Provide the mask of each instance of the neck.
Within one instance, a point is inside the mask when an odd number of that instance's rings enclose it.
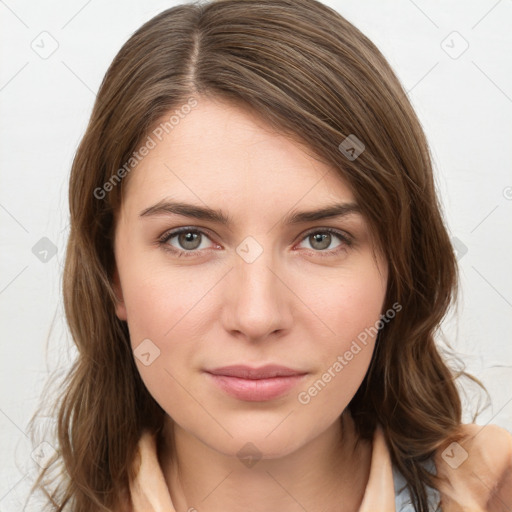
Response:
[[[163,433],[164,441],[160,457],[163,472],[176,511],[237,512],[279,510],[283,512],[323,511],[328,512],[355,512],[359,509],[369,475],[371,456],[371,443],[357,440],[352,419],[348,414],[343,414],[343,421],[338,421],[314,439],[297,450],[284,457],[273,459],[261,459],[251,466],[246,466],[236,457],[227,456],[211,448],[167,418]]]

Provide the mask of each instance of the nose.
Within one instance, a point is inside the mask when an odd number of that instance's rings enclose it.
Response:
[[[223,315],[224,328],[240,338],[245,338],[249,341],[261,341],[273,334],[282,334],[291,328],[293,320],[292,310],[293,304],[293,294],[286,285],[283,268],[278,265],[270,250],[263,250],[263,246],[253,239],[239,245],[234,260],[234,267],[229,273],[224,283],[225,289]]]

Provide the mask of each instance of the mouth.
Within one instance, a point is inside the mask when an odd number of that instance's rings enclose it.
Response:
[[[307,373],[303,371],[293,369],[278,365],[270,364],[258,368],[254,368],[244,365],[232,365],[209,370],[206,371],[211,374],[246,379],[264,379],[278,377],[288,377],[292,376],[303,375]]]
[[[235,365],[204,371],[216,386],[229,395],[241,400],[248,401],[266,401],[278,398],[291,391],[307,374],[306,372],[277,365],[268,365],[258,368],[253,368],[242,365]]]

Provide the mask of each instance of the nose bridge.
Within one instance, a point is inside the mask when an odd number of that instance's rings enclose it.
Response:
[[[270,246],[266,243],[264,249],[263,242],[258,241],[254,236],[248,236],[240,243],[236,249],[237,256],[235,266],[235,274],[238,285],[237,287],[241,294],[239,299],[244,300],[243,293],[249,294],[253,297],[247,297],[253,300],[271,300],[271,296],[276,297],[276,283],[277,277],[271,270],[274,266],[273,252]]]
[[[237,247],[234,268],[230,278],[231,298],[230,305],[232,317],[236,325],[231,326],[251,337],[261,337],[277,329],[283,329],[285,321],[283,317],[284,309],[283,284],[278,276],[271,246],[266,247],[252,236],[247,236]]]

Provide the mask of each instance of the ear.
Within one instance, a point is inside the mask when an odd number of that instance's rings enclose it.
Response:
[[[119,319],[126,321],[127,319],[127,313],[122,291],[118,270],[116,265],[113,276],[112,287],[115,293],[116,297],[116,314]]]

